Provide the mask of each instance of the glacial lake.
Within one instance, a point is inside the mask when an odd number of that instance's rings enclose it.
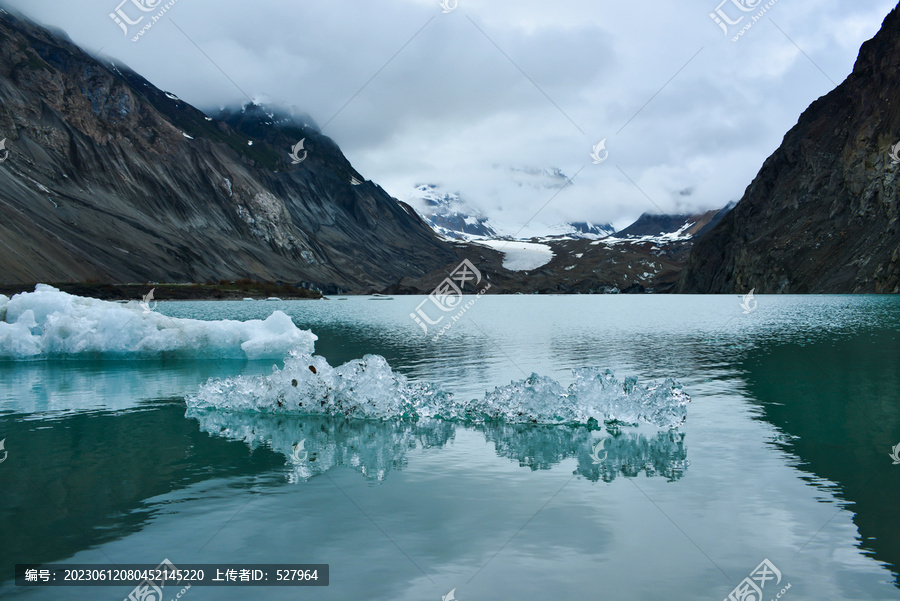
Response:
[[[747,578],[768,599],[900,599],[900,466],[890,456],[900,441],[900,298],[871,296],[760,296],[746,313],[738,296],[483,296],[439,338],[425,334],[410,316],[424,297],[350,298],[291,302],[160,302],[154,309],[165,317],[210,320],[264,319],[278,309],[318,336],[314,349],[333,366],[375,353],[411,382],[433,382],[459,399],[472,399],[534,373],[570,385],[575,368],[598,367],[645,384],[675,378],[691,398],[685,422],[674,428],[639,425],[582,426],[410,419],[369,420],[217,410],[188,414],[186,401],[210,378],[271,375],[274,361],[171,357],[0,360],[0,492],[0,598],[124,600],[133,586],[17,588],[11,580],[15,563],[119,564],[218,564],[329,564],[328,587],[191,587],[180,599],[440,600],[513,599],[725,600]],[[180,589],[169,585],[161,601],[174,600]],[[745,584],[743,601],[761,601]]]

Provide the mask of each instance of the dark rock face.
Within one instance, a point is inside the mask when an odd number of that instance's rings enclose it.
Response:
[[[4,11],[0,13],[0,139],[5,138],[9,156],[0,166],[0,285],[42,281],[183,282],[246,278],[265,281],[305,282],[327,291],[380,289],[406,277],[419,277],[455,260],[456,250],[439,240],[416,213],[355,171],[334,142],[306,123],[270,115],[255,105],[214,120],[121,66],[100,63],[61,37]],[[289,153],[302,138],[306,159],[294,165]]]
[[[900,140],[900,6],[887,16],[878,35],[863,45],[852,73],[840,86],[811,105],[785,137],[780,148],[769,157],[737,206],[723,218],[720,224],[696,242],[676,290],[683,292],[716,293],[746,292],[752,288],[765,293],[900,293],[900,229],[897,180],[900,165],[893,164],[889,155],[892,146]]]

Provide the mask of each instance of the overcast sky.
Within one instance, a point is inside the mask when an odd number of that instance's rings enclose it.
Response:
[[[456,9],[445,13],[437,0],[320,1],[278,0],[179,0],[135,43],[130,38],[149,18],[125,32],[110,16],[118,7],[130,20],[159,12],[166,0],[7,0],[6,4],[45,24],[64,29],[76,43],[122,61],[160,87],[206,111],[255,99],[307,113],[337,142],[358,171],[404,201],[418,183],[436,183],[509,227],[586,220],[624,226],[644,212],[681,212],[720,207],[740,195],[810,102],[830,91],[850,73],[861,43],[875,35],[893,0],[817,1],[778,0],[734,43],[731,38],[772,0],[669,0],[446,1]],[[725,18],[742,21],[724,33],[709,15],[718,7]],[[590,155],[593,146],[605,138],[608,159],[595,165]],[[557,170],[572,180],[562,189]],[[140,4],[157,7],[150,13],[137,9]]]

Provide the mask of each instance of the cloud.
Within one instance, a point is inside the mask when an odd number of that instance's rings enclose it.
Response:
[[[109,18],[120,0],[56,1],[9,0],[6,4],[46,24],[64,29],[77,43],[125,62],[160,87],[207,111],[257,98],[310,115],[340,145],[357,170],[403,200],[417,183],[437,183],[510,227],[581,219],[625,225],[645,211],[693,211],[719,207],[738,197],[805,108],[849,74],[861,43],[875,34],[894,3],[886,0],[861,0],[851,5],[830,0],[805,5],[779,1],[737,42],[730,41],[709,17],[717,0],[659,4],[650,2],[603,4],[585,0],[496,2],[460,0],[456,9],[444,15],[436,0],[333,1],[326,3],[299,3],[277,0],[199,2],[180,0],[135,44]],[[592,145],[606,137],[610,160],[595,166],[589,156]],[[130,0],[121,7],[137,15]]]

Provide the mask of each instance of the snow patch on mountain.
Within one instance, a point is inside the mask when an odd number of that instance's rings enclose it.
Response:
[[[597,244],[602,243],[611,246],[624,243],[634,243],[649,242],[662,245],[667,243],[691,240],[695,235],[689,231],[695,224],[694,222],[688,222],[673,232],[662,233],[658,235],[630,236],[620,237],[610,236],[592,243]]]
[[[553,259],[554,254],[549,246],[543,244],[513,240],[478,240],[476,244],[482,245],[504,253],[503,267],[511,271],[528,271],[544,266]]]

